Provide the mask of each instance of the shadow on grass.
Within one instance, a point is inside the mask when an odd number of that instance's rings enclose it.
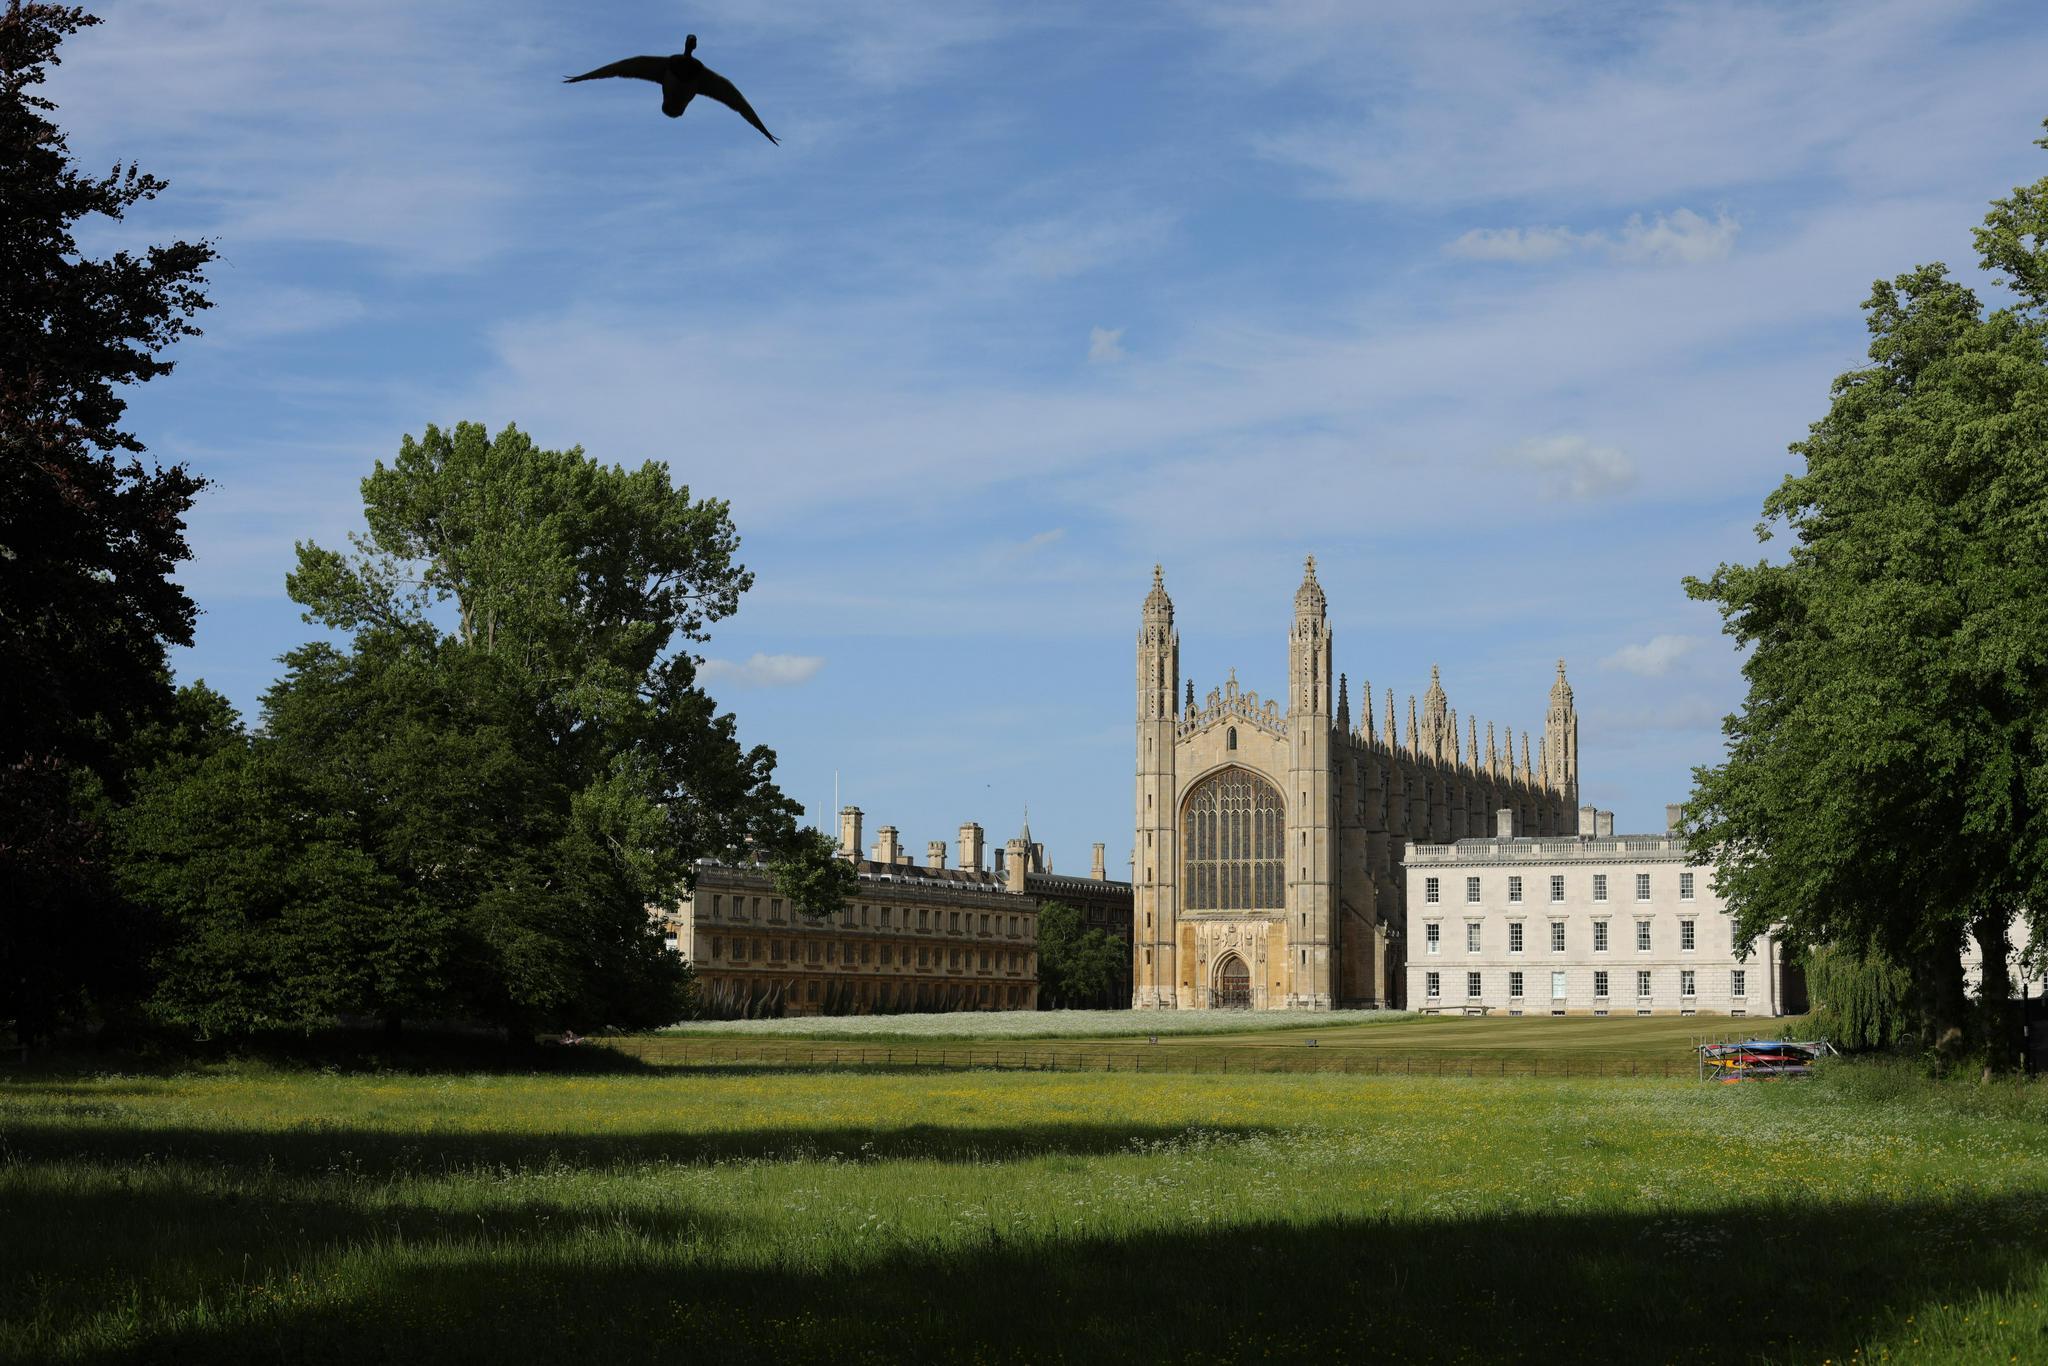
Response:
[[[310,1034],[281,1034],[218,1042],[203,1042],[168,1036],[102,1042],[73,1040],[40,1052],[0,1072],[0,1080],[31,1082],[109,1075],[170,1076],[212,1066],[266,1067],[288,1072],[321,1070],[341,1073],[642,1075],[659,1069],[625,1051],[593,1038],[575,1046],[465,1031],[416,1030],[393,1038],[375,1030],[337,1029]]]
[[[0,1124],[0,1157],[27,1163],[95,1161],[115,1166],[177,1162],[288,1176],[385,1178],[406,1175],[440,1176],[467,1171],[609,1169],[638,1163],[698,1165],[724,1161],[912,1161],[989,1163],[1043,1156],[1100,1156],[1182,1138],[1188,1126],[1139,1123],[945,1124],[608,1133],[587,1131],[394,1131],[323,1122],[298,1127],[242,1130],[173,1125],[132,1127],[87,1100],[53,1107],[56,1118],[16,1118]],[[1203,1135],[1231,1141],[1276,1131],[1258,1125],[1204,1125]]]
[[[2048,1198],[1811,1205],[1660,1215],[1540,1213],[1449,1219],[1330,1220],[1304,1226],[1228,1221],[1244,1211],[1217,1208],[1218,1227],[1108,1239],[1084,1236],[1009,1243],[993,1231],[976,1247],[881,1251],[871,1260],[801,1269],[803,1249],[791,1247],[764,1269],[746,1255],[705,1257],[702,1244],[621,1245],[599,1263],[567,1242],[527,1239],[508,1249],[462,1244],[405,1248],[334,1276],[325,1299],[221,1316],[94,1357],[102,1361],[557,1361],[1109,1361],[1674,1361],[1821,1360],[1889,1336],[1915,1311],[2017,1286],[2038,1288],[2048,1254],[2036,1237]]]

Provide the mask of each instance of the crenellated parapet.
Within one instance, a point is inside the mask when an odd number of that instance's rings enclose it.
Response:
[[[1240,720],[1283,739],[1288,733],[1288,725],[1275,700],[1267,699],[1262,704],[1258,692],[1241,689],[1233,669],[1222,689],[1211,688],[1201,706],[1194,704],[1192,682],[1188,683],[1189,700],[1177,726],[1177,737],[1186,737],[1223,719]]]

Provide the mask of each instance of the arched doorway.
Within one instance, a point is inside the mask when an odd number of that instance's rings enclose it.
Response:
[[[1251,987],[1249,970],[1244,960],[1235,953],[1230,953],[1220,961],[1215,971],[1214,1007],[1222,1009],[1249,1009],[1251,1005]]]

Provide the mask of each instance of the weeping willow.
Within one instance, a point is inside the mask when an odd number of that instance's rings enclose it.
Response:
[[[1916,1023],[1908,971],[1877,954],[1859,955],[1842,948],[1815,948],[1806,954],[1805,971],[1821,1034],[1846,1050],[1873,1050],[1891,1048],[1914,1034]]]

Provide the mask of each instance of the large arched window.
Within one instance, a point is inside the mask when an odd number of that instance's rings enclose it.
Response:
[[[1182,816],[1184,906],[1189,910],[1284,910],[1284,813],[1281,795],[1272,785],[1241,768],[1227,768],[1199,782],[1188,797]]]

